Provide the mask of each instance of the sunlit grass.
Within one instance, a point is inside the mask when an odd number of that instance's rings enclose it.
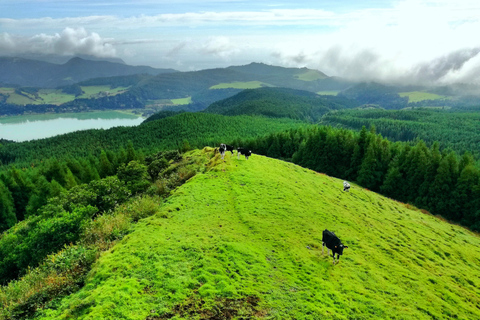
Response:
[[[409,98],[409,102],[417,102],[425,100],[431,100],[448,99],[448,97],[431,93],[419,91],[416,91],[412,92],[403,92],[398,94],[402,97],[407,97]]]
[[[76,98],[73,94],[67,94],[58,89],[40,89],[36,95],[31,93],[23,92],[20,94],[16,93],[14,88],[0,87],[0,93],[3,94],[8,95],[7,103],[20,105],[31,104],[37,105],[42,104],[46,104],[59,105],[67,102],[72,101]],[[81,87],[84,92],[85,93],[77,98],[98,98],[101,94],[110,96],[121,93],[128,89],[127,87],[122,87],[112,88],[108,85],[106,86],[83,86]]]
[[[254,89],[266,86],[271,86],[260,81],[252,81],[242,82],[234,81],[236,82],[226,83],[221,83],[213,86],[208,89],[224,89],[228,88],[241,89]]]
[[[308,70],[304,72],[295,76],[296,79],[306,81],[312,81],[321,79],[325,79],[326,77],[324,74],[316,70]]]
[[[178,189],[161,207],[156,215],[139,221],[134,230],[97,262],[83,289],[60,302],[58,310],[44,310],[41,318],[58,319],[166,319],[200,319],[202,315],[223,311],[228,303],[235,302],[236,317],[275,319],[459,319],[480,319],[480,280],[480,242],[478,237],[465,229],[445,222],[410,206],[389,199],[354,185],[349,193],[342,192],[342,181],[287,163],[253,154],[249,160],[227,154],[223,162],[217,153],[205,166],[205,174],[198,174]],[[321,233],[325,228],[334,231],[348,247],[337,265],[332,265],[332,258],[321,254]],[[192,152],[188,157],[213,157],[211,150]]]
[[[315,92],[319,95],[331,95],[335,96],[341,91],[318,91],[320,92]]]
[[[171,99],[172,104],[177,105],[186,105],[191,103],[192,102],[192,98],[190,97],[185,97],[187,98]]]
[[[84,91],[83,95],[79,96],[79,98],[93,98],[99,95],[100,94],[104,94],[109,96],[118,94],[119,93],[123,92],[129,88],[125,87],[120,87],[112,88],[108,85],[103,85],[105,86],[81,86],[82,91]]]

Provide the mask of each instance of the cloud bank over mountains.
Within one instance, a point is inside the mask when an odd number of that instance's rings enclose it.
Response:
[[[127,12],[120,13],[120,7],[111,7],[113,15],[93,15],[70,17],[54,17],[0,18],[0,52],[4,55],[13,55],[24,52],[67,55],[86,54],[101,57],[120,57],[129,64],[175,68],[181,70],[194,70],[244,64],[254,61],[290,67],[307,67],[320,70],[328,75],[357,80],[377,81],[410,84],[423,84],[480,83],[480,38],[476,35],[480,27],[480,2],[469,0],[404,0],[386,3],[383,7],[367,5],[350,9],[346,6],[333,8],[315,8],[310,9],[289,7],[282,1],[278,1],[278,7],[267,6],[228,10],[234,1],[215,2],[216,10],[204,11],[195,8],[195,2],[183,1],[191,11],[187,12],[177,12],[155,13],[132,16]]]
[[[75,29],[67,27],[62,32],[51,35],[48,35],[43,33],[34,35],[30,37],[11,35],[7,33],[0,34],[0,52],[4,55],[12,55],[26,53],[69,55],[74,55],[78,54],[91,55],[99,57],[116,57],[116,51],[113,45],[109,43],[109,39],[104,39],[98,34],[94,32],[88,32],[84,27]]]

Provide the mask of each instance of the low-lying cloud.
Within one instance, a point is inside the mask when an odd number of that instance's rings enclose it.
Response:
[[[116,51],[112,44],[109,43],[109,39],[105,39],[95,32],[88,32],[83,28],[71,28],[67,27],[61,33],[57,33],[53,35],[42,34],[38,34],[31,37],[27,37],[15,35],[11,35],[7,33],[0,34],[0,51],[4,55],[13,55],[23,53],[47,54],[70,55],[74,55],[78,54],[87,55],[91,55],[99,57],[112,57],[116,56]]]

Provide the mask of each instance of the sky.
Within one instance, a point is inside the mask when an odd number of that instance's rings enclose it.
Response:
[[[117,57],[132,65],[147,65],[159,68],[170,68],[186,71],[241,65],[257,62],[286,67],[305,67],[319,70],[330,76],[336,76],[354,80],[376,81],[389,83],[442,85],[456,83],[480,84],[480,0],[366,0],[298,0],[256,1],[224,0],[122,0],[118,1],[100,0],[88,1],[72,0],[0,0],[0,56],[13,56],[25,53],[55,54],[64,55],[87,54],[102,57]]]

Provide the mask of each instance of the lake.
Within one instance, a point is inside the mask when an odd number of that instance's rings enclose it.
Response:
[[[144,121],[144,118],[135,115],[114,111],[95,111],[97,112],[74,113],[29,115],[15,116],[0,118],[0,138],[19,142],[50,137],[57,135],[81,130],[94,129],[106,129],[119,126],[135,126]]]

